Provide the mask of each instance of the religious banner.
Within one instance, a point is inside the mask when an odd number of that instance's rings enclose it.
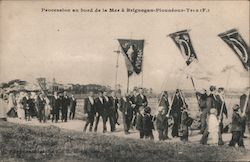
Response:
[[[184,31],[179,31],[171,34],[169,35],[173,40],[179,49],[180,49],[181,53],[185,60],[187,64],[188,65],[189,65],[194,61],[192,60],[197,59],[197,57],[193,47],[192,44],[188,31],[189,30],[182,30]]]
[[[234,29],[232,29],[230,30],[225,32],[218,35],[223,41],[227,43],[227,44],[237,55],[241,61],[245,69],[248,70],[250,69],[250,51],[248,46],[239,33],[238,30]]]
[[[139,75],[142,70],[143,55],[144,41],[145,40],[141,40],[123,39],[118,39],[119,42],[122,49],[122,53],[124,54],[125,58],[126,65],[128,70],[128,76],[132,75],[133,73],[134,72]]]

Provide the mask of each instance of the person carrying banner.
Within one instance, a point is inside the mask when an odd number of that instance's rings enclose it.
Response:
[[[198,133],[203,134],[206,128],[206,121],[208,113],[208,110],[206,106],[207,94],[205,89],[202,89],[201,92],[196,92],[196,94],[198,97],[198,102],[201,113],[200,117],[201,125],[200,132]]]
[[[206,106],[207,112],[210,112],[210,109],[214,108],[216,103],[215,104],[216,100],[215,102],[216,96],[215,98],[216,87],[212,85],[212,87],[211,85],[208,92],[207,90]],[[206,128],[202,135],[202,137],[200,141],[201,144],[207,144],[208,136],[209,132],[208,131],[207,123],[206,126]]]
[[[124,130],[125,134],[129,134],[129,130],[131,125],[133,115],[132,102],[131,102],[128,94],[126,92],[125,94],[121,99],[119,103],[120,107],[119,105],[119,110],[120,110],[122,114],[123,122]]]
[[[94,94],[92,90],[91,92],[90,90],[89,95],[88,97],[84,99],[84,114],[88,115],[87,116],[87,120],[84,127],[83,131],[86,132],[88,125],[90,125],[89,128],[89,132],[93,132],[92,131],[95,115],[95,105]]]
[[[225,101],[224,93],[224,89],[223,87],[219,87],[217,91],[218,92],[215,96],[215,107],[217,110],[217,117],[219,120],[219,140],[218,145],[223,145],[224,143],[223,138],[222,140],[223,127],[224,129],[223,120],[223,113],[228,119],[228,115]]]
[[[132,126],[133,128],[136,124],[136,120],[137,114],[139,112],[139,108],[136,104],[137,95],[138,95],[137,91],[138,90],[134,89],[130,97],[130,101],[132,102],[133,113]]]
[[[170,114],[173,118],[174,119],[174,123],[172,129],[172,137],[179,137],[179,133],[178,133],[179,131],[181,120],[182,107],[187,107],[187,105],[183,99],[181,95],[181,93],[179,89],[177,89],[175,93],[176,93],[174,98],[173,100],[172,107],[170,113]]]
[[[163,107],[164,109],[165,116],[167,114],[169,110],[169,105],[170,107],[168,99],[168,92],[166,91],[164,91],[161,98],[160,99],[159,103],[159,107]],[[164,131],[165,131],[164,134],[165,135],[167,135],[163,138],[168,139],[169,139],[168,134],[168,129],[169,125],[168,122],[168,118],[166,121],[166,127]]]

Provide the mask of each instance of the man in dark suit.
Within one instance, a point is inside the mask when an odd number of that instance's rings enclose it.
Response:
[[[70,104],[70,100],[68,96],[67,97],[67,93],[68,92],[64,91],[63,96],[61,101],[62,109],[62,120],[63,122],[67,122],[67,120],[68,108]]]
[[[173,100],[172,107],[170,113],[171,116],[173,116],[174,122],[172,130],[172,137],[179,137],[178,129],[179,129],[181,123],[181,119],[182,109],[187,107],[187,104],[185,102],[180,90],[178,89],[177,88],[175,96]]]
[[[136,98],[136,107],[138,107],[138,108],[142,106],[145,107],[148,105],[147,97],[144,95],[143,90],[141,87],[139,90],[139,93]]]
[[[114,124],[115,126],[113,115],[112,107],[112,103],[110,99],[111,98],[107,96],[107,92],[105,91],[103,94],[105,109],[104,108],[105,116],[105,123],[109,120],[110,125],[111,129],[111,132],[115,131],[114,130]]]
[[[45,106],[46,102],[45,99],[45,95],[41,93],[40,93],[37,98],[36,101],[36,106],[38,110],[38,119],[41,124],[42,120],[45,124],[46,121],[45,114]]]
[[[82,131],[86,132],[88,125],[90,125],[89,130],[91,132],[92,132],[93,122],[94,124],[95,110],[95,103],[93,90],[92,92],[91,90],[88,97],[84,99],[84,113],[87,114],[87,121],[84,127],[84,130]]]
[[[26,120],[30,120],[29,107],[27,102],[28,100],[28,95],[26,91],[24,94],[24,97],[23,97],[21,102],[23,106],[23,108],[25,112],[25,118]]]
[[[69,119],[72,120],[74,119],[75,115],[75,111],[77,102],[76,99],[72,93],[72,95],[70,99],[70,110]]]
[[[55,122],[57,123],[59,119],[59,110],[61,105],[59,104],[61,104],[60,101],[59,97],[57,92],[54,92],[54,97],[53,95],[51,99],[52,113],[52,122],[56,121]]]
[[[159,103],[159,107],[163,107],[164,109],[165,114],[167,114],[169,110],[169,105],[168,96],[168,92],[166,91],[164,91],[161,98],[160,99]],[[162,138],[167,139],[169,139],[168,134],[168,120],[165,121],[165,126],[164,135],[166,135],[166,136]]]
[[[101,91],[99,91],[98,96],[95,100],[95,109],[97,114],[96,117],[95,125],[94,129],[95,133],[97,131],[100,117],[102,117],[103,121],[103,132],[104,134],[107,130],[106,125],[106,118],[105,105],[104,101],[105,103],[103,96],[103,92]]]
[[[133,113],[132,126],[133,127],[137,126],[136,125],[136,120],[137,114],[139,111],[139,107],[136,106],[137,95],[138,95],[137,91],[138,90],[134,89],[130,97],[130,101],[132,102]]]
[[[115,127],[117,123],[119,126],[118,119],[119,115],[117,110],[118,108],[118,104],[117,106],[118,102],[118,98],[117,100],[115,91],[112,91],[111,94],[110,98],[111,108],[111,116],[113,123],[113,130],[114,132],[116,128]]]
[[[124,97],[121,98],[119,105],[120,105],[119,109],[122,113],[123,122],[124,130],[125,134],[129,134],[129,131],[132,120],[133,115],[132,102],[131,102],[129,97],[128,94],[125,94]]]

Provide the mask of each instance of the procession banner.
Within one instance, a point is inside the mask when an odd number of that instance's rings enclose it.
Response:
[[[180,49],[181,53],[185,60],[187,65],[190,65],[193,61],[193,60],[197,59],[197,56],[192,45],[192,43],[189,35],[188,30],[182,30],[184,31],[179,31],[168,35],[173,39],[173,40],[179,49]]]
[[[250,66],[250,50],[248,46],[241,36],[237,29],[232,29],[230,30],[225,32],[218,35],[224,42],[226,42],[229,47],[235,52],[242,63],[245,69],[248,70],[249,70]]]
[[[118,39],[119,42],[122,49],[122,53],[124,54],[125,58],[125,60],[128,72],[128,76],[131,76],[133,73],[134,71],[136,74],[140,74],[142,70],[143,56],[144,40],[140,40],[124,39]]]

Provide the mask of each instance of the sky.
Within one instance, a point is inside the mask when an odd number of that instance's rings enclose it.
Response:
[[[114,51],[119,50],[118,38],[129,39],[145,39],[143,70],[143,75],[134,76],[130,77],[130,87],[142,85],[142,79],[144,87],[152,87],[156,92],[164,89],[171,90],[176,88],[187,89],[192,89],[191,80],[185,75],[189,71],[179,50],[171,39],[167,35],[174,32],[190,28],[190,36],[199,61],[193,65],[192,75],[197,89],[206,88],[212,84],[230,89],[238,88],[242,89],[249,85],[249,77],[234,52],[216,35],[236,27],[249,46],[249,1],[212,1],[208,2],[194,1],[163,2],[141,1],[130,2],[126,1],[103,1],[99,2],[91,1],[38,1],[34,2],[28,1],[0,1],[0,82],[4,82],[14,79],[23,79],[32,82],[38,77],[46,77],[50,82],[53,78],[62,83],[77,83],[82,84],[97,83],[114,87],[117,55]],[[97,8],[115,8],[119,9],[134,8],[144,9],[151,8],[192,8],[196,9],[207,8],[211,12],[203,13],[100,13],[69,13],[41,12],[41,8],[53,9],[58,8],[80,9]],[[127,84],[127,73],[123,55],[119,55],[118,81],[125,89]],[[209,81],[197,79],[197,69],[206,77],[212,78]],[[222,69],[227,66],[233,66],[232,70],[222,73]]]

